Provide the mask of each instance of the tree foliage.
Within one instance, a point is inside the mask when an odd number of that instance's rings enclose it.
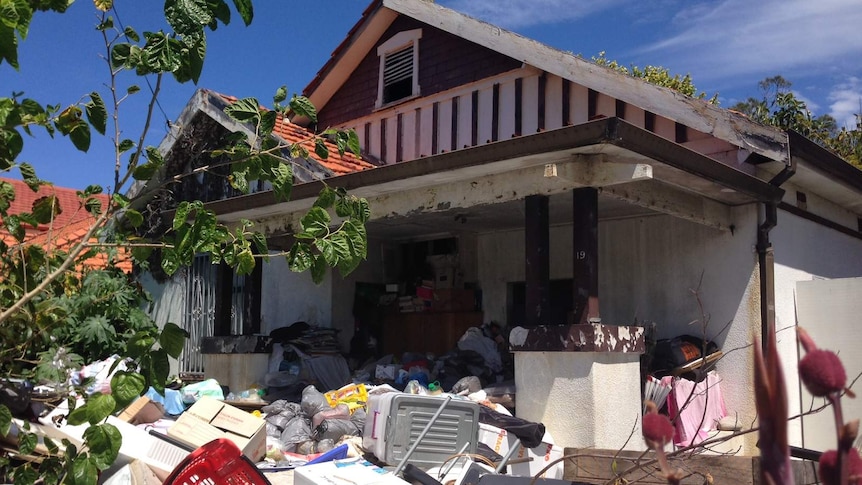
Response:
[[[856,127],[839,127],[835,118],[827,114],[816,116],[809,110],[805,102],[797,97],[791,89],[792,83],[781,76],[777,75],[764,79],[757,84],[762,94],[760,98],[750,97],[745,101],[737,103],[731,109],[742,113],[755,121],[774,126],[784,130],[793,130],[823,146],[858,168],[862,169],[862,115],[856,113]]]
[[[153,218],[143,210],[157,194],[170,193],[181,180],[201,172],[224,178],[237,191],[247,193],[253,184],[268,184],[279,199],[289,200],[293,183],[292,160],[311,156],[304,143],[287,143],[272,135],[277,117],[295,114],[314,120],[317,110],[302,96],[287,97],[287,89],[279,87],[273,99],[274,109],[264,109],[255,98],[239,99],[224,111],[242,128],[227,137],[227,144],[211,151],[212,163],[187,172],[173,173],[158,149],[144,145],[153,109],[166,77],[181,83],[199,81],[207,51],[206,34],[229,22],[235,12],[247,26],[254,16],[252,0],[174,0],[164,1],[164,15],[172,31],[138,32],[131,27],[119,28],[112,17],[113,0],[94,0],[106,53],[106,88],[97,88],[70,105],[44,103],[15,92],[0,98],[0,173],[17,170],[31,191],[49,183],[38,176],[34,166],[18,160],[27,137],[38,129],[56,138],[68,138],[75,150],[88,151],[93,136],[111,136],[116,153],[114,183],[103,195],[104,188],[95,185],[78,192],[78,208],[93,217],[79,238],[64,245],[27,239],[27,228],[53,223],[61,211],[54,196],[39,198],[28,211],[11,213],[16,191],[11,184],[0,181],[0,221],[11,239],[0,239],[0,387],[8,386],[9,377],[62,383],[68,368],[116,353],[125,357],[125,368],[112,376],[110,394],[93,393],[82,406],[72,403],[69,424],[89,424],[81,449],[68,442],[44,441],[48,454],[38,467],[28,463],[13,467],[8,455],[0,455],[0,479],[25,484],[41,479],[46,483],[94,484],[99,473],[116,461],[121,435],[104,420],[152,387],[162,393],[168,378],[169,359],[180,356],[187,333],[171,322],[158,328],[144,310],[148,296],[114,265],[128,259],[145,266],[157,254],[157,265],[169,276],[190,263],[197,254],[207,253],[213,262],[230,264],[238,274],[249,274],[260,260],[278,255],[267,250],[266,237],[248,220],[228,227],[201,200],[182,200],[169,207],[174,216],[153,231]],[[367,201],[326,185],[297,230],[295,246],[282,254],[293,271],[310,271],[315,282],[321,281],[330,267],[348,275],[367,255],[365,223],[371,214]],[[38,11],[64,12],[73,0],[0,0],[0,67],[21,68],[17,44],[26,39]],[[121,85],[119,76],[124,70],[151,79],[153,87],[139,138],[120,138],[120,108],[128,96],[145,96],[136,84]],[[328,130],[306,141],[318,157],[328,157],[329,149],[322,137],[329,139],[340,153],[360,150],[356,133]],[[36,438],[24,424],[18,435],[20,452],[27,454],[35,448]],[[0,403],[0,435],[12,431],[13,416],[10,408]],[[98,255],[107,265],[95,267],[84,264]],[[128,189],[134,180],[144,186],[133,194]],[[83,385],[75,392],[87,396]]]

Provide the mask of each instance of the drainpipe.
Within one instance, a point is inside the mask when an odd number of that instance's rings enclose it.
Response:
[[[774,328],[775,322],[774,259],[772,244],[769,239],[769,233],[777,224],[777,203],[764,203],[765,219],[758,229],[757,244],[756,248],[758,255],[760,278],[761,312],[761,343],[765,354],[770,329]]]
[[[777,224],[777,213],[778,201],[764,202],[764,222],[758,226],[757,243],[756,248],[758,256],[760,279],[761,311],[761,344],[765,354],[770,330],[775,328],[775,296],[774,273],[774,256],[772,244],[769,238],[769,233]],[[778,188],[795,174],[795,166],[788,137],[788,156],[789,162],[782,171],[773,177],[769,183]]]

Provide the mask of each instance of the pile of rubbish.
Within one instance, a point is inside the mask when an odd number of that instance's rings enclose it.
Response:
[[[447,391],[412,380],[400,390],[388,384],[372,385],[353,383],[321,393],[313,384],[304,386],[299,402],[285,400],[263,401],[264,393],[248,393],[244,399],[226,400],[221,387],[213,379],[166,391],[164,397],[152,390],[106,422],[116,426],[124,438],[118,462],[100,481],[110,485],[133,483],[128,477],[145,473],[149,483],[171,483],[171,476],[190,463],[189,459],[218,444],[220,454],[230,447],[269,483],[278,483],[279,473],[295,472],[295,484],[332,482],[333,477],[313,477],[315,473],[329,473],[333,463],[366,463],[402,482],[398,475],[427,475],[440,483],[479,464],[482,474],[531,476],[562,454],[540,423],[532,423],[512,416],[504,406],[489,402],[477,376],[467,376]],[[8,444],[15,446],[17,434],[30,418],[30,429],[41,438],[66,439],[80,447],[88,425],[70,426],[64,418],[69,412],[64,400],[59,406],[36,417],[14,418]],[[105,370],[120,367],[104,361],[91,367],[97,377],[110,378]],[[562,478],[561,462],[543,473],[546,478]],[[507,463],[517,450],[534,461],[520,459]],[[101,392],[98,378],[94,380],[93,392]]]

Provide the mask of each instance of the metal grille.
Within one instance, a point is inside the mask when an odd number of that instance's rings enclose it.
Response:
[[[186,309],[184,317],[183,328],[190,333],[179,361],[181,373],[204,373],[203,356],[201,352],[201,338],[214,335],[216,312],[218,266],[212,264],[209,256],[200,255],[195,257],[192,267],[188,269],[186,286],[188,293],[186,299]],[[230,314],[231,318],[230,335],[242,335],[246,316],[245,307],[246,300],[245,293],[246,277],[234,275],[232,281]]]
[[[183,327],[189,334],[182,353],[179,360],[180,372],[187,373],[202,373],[204,370],[200,344],[203,337],[213,335],[215,316],[217,266],[211,264],[209,256],[197,256],[194,260],[192,267],[187,270],[187,282],[186,309]]]
[[[231,325],[230,335],[243,335],[244,322],[246,314],[245,309],[246,304],[245,293],[245,288],[246,276],[234,274],[232,282]]]

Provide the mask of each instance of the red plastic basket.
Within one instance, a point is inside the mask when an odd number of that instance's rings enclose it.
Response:
[[[232,441],[221,437],[206,444],[191,453],[179,464],[175,468],[164,483],[166,485],[272,485],[269,481]]]

